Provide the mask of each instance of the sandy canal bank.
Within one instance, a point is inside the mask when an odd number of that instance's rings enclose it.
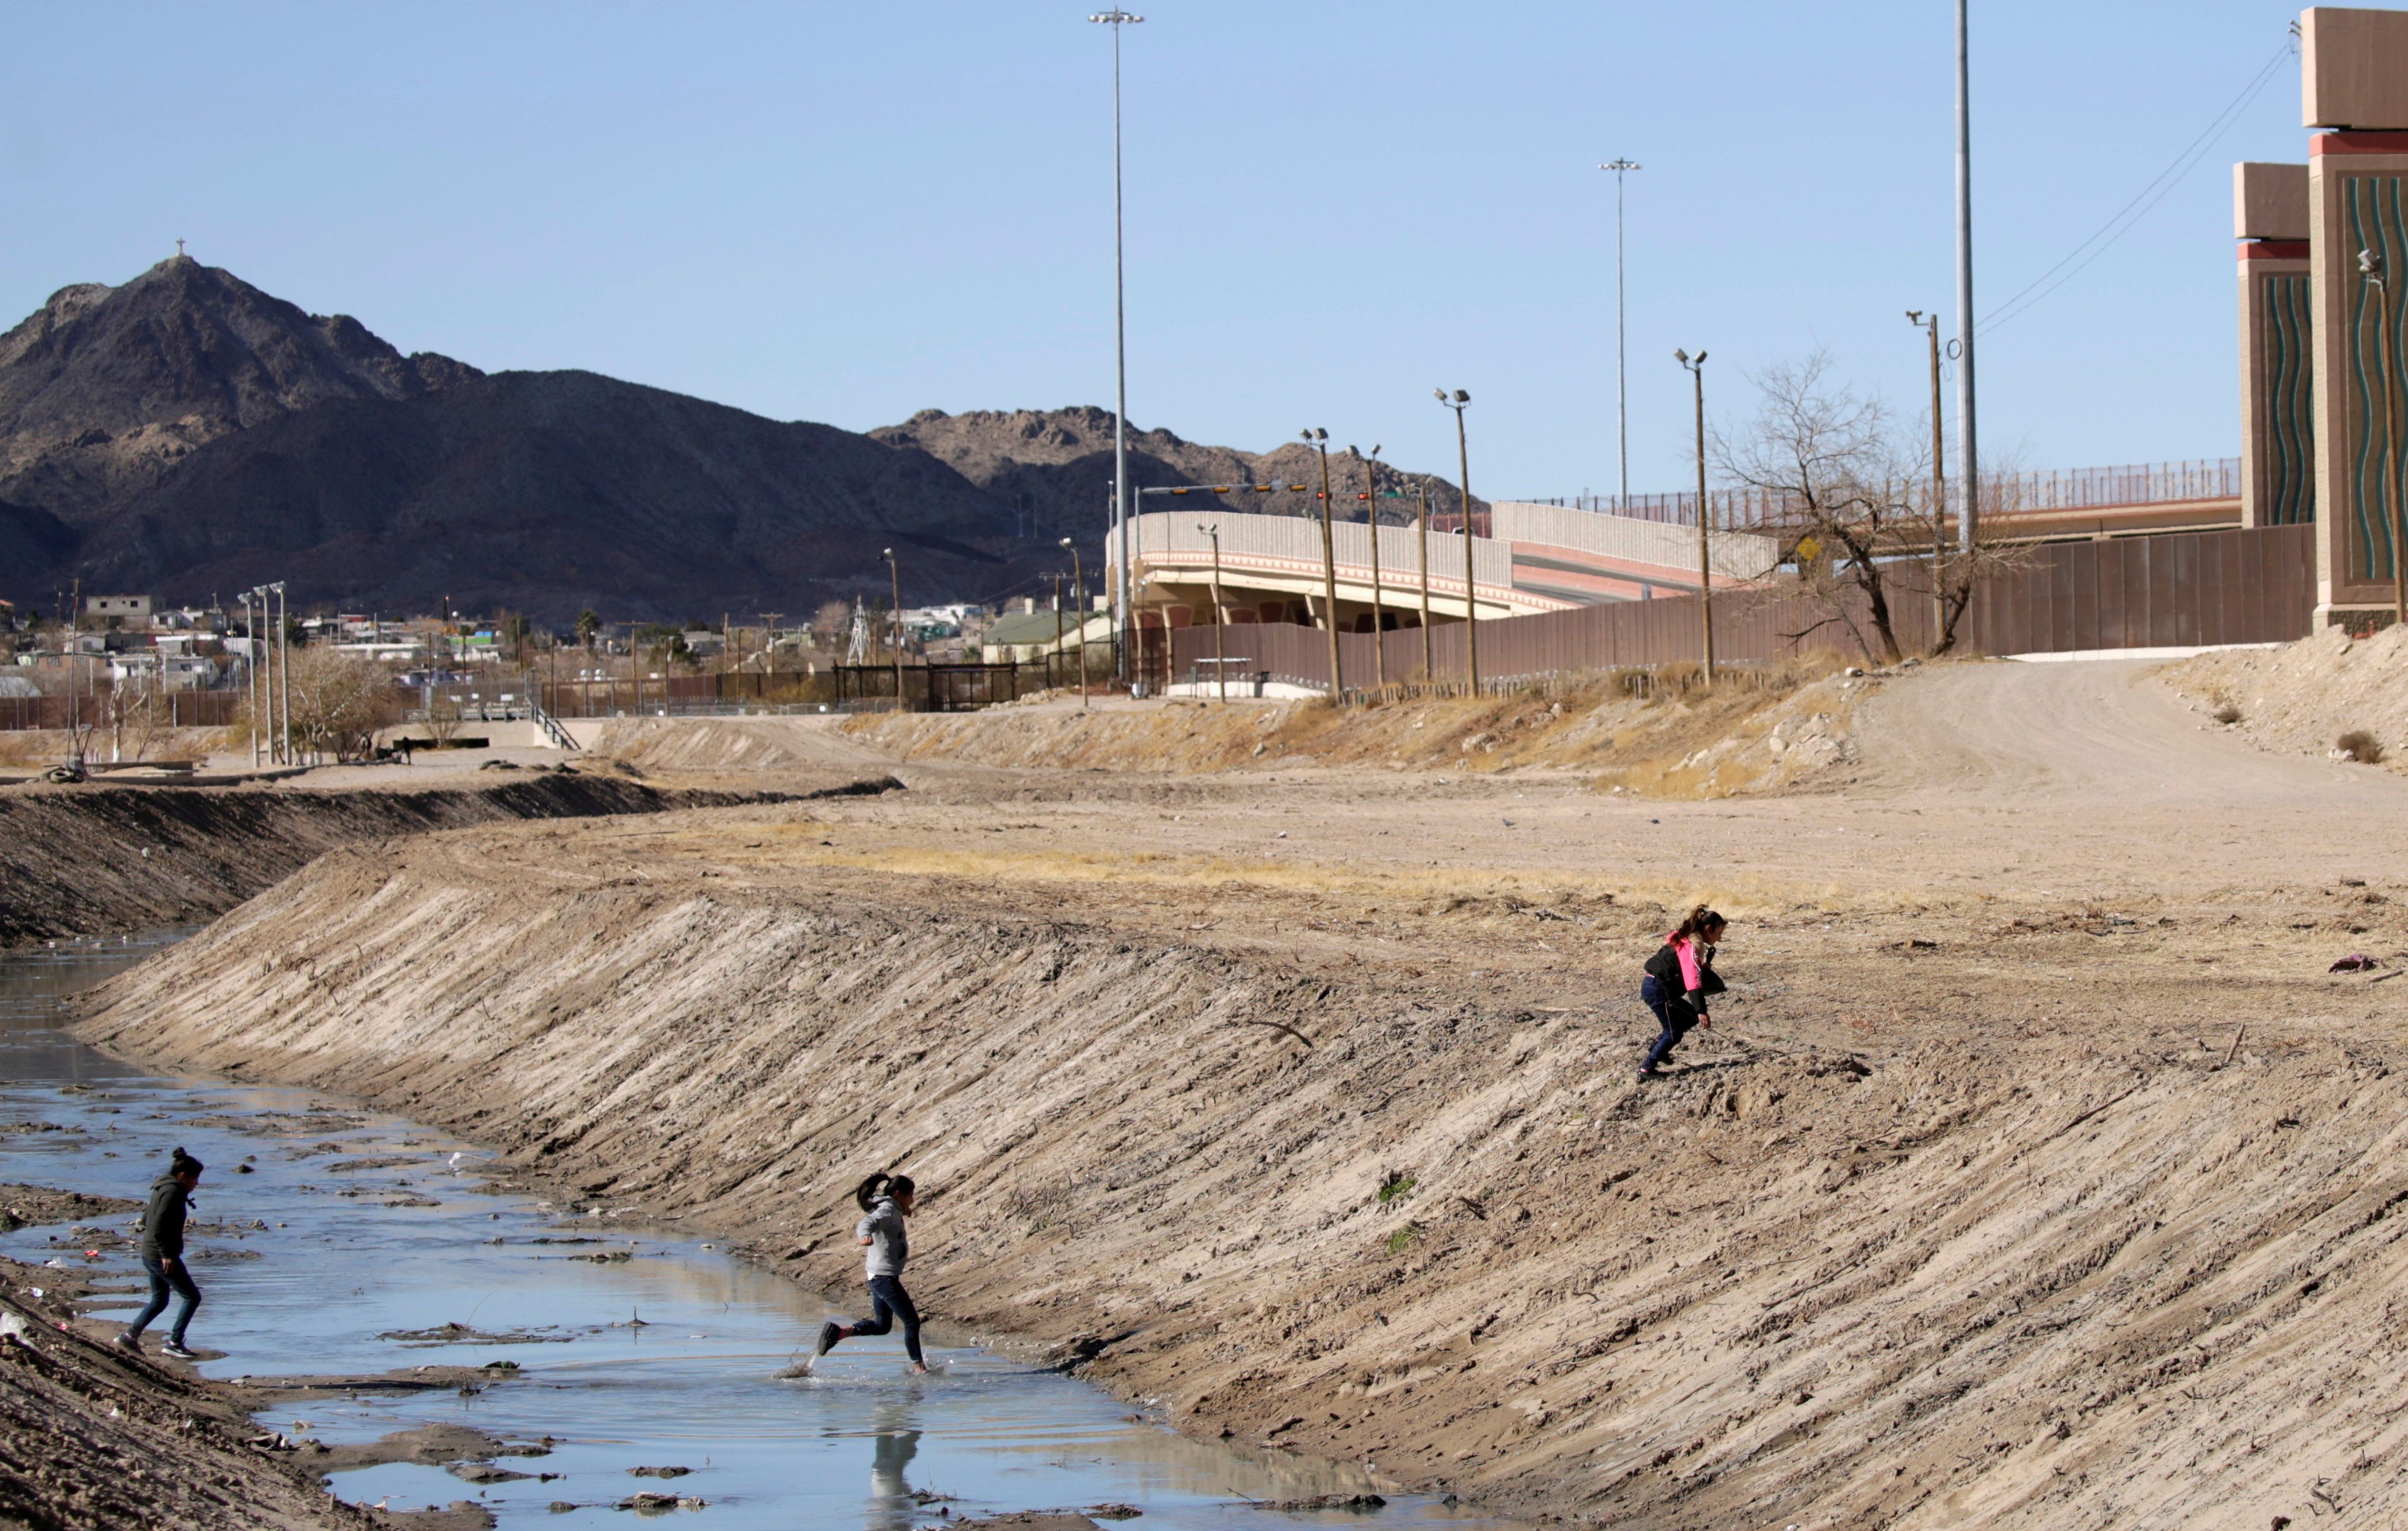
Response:
[[[1627,973],[1667,916],[1603,877],[1518,893],[1458,871],[1456,897],[1374,868],[1073,865],[1053,851],[1012,878],[997,860],[884,869],[917,807],[881,800],[441,833],[397,843],[381,864],[330,857],[110,987],[86,1035],[135,1058],[357,1093],[472,1135],[592,1199],[740,1236],[766,1260],[838,1290],[856,1280],[844,1191],[867,1167],[904,1166],[933,1189],[914,1245],[923,1306],[978,1331],[1012,1333],[1118,1390],[1162,1399],[1182,1429],[1289,1445],[1530,1513],[1671,1527],[1750,1523],[2052,1525],[2089,1513],[2240,1526],[2321,1502],[2393,1505],[2408,1388],[2389,1360],[2389,1294],[2408,1270],[2393,1210],[2408,1195],[2396,1153],[2408,994],[2320,970],[2334,943],[2401,945],[2399,908],[2374,888],[2169,891],[2137,867],[2114,904],[1938,897],[1902,912],[1894,892],[1753,904],[1726,961],[1738,994],[1675,1080],[1636,1087]]]
[[[328,851],[385,837],[489,822],[633,814],[811,794],[811,782],[785,791],[658,788],[605,772],[513,771],[427,790],[392,788],[325,790],[298,781],[229,788],[26,785],[0,791],[0,950],[51,939],[195,923],[222,912]]]

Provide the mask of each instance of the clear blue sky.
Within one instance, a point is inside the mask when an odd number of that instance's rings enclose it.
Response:
[[[318,312],[349,312],[406,350],[437,350],[487,368],[581,366],[784,417],[867,429],[915,411],[1111,402],[1109,37],[1081,0],[869,6],[802,3],[13,4],[0,10],[0,311],[10,322],[66,282],[125,279],[190,238],[193,253]],[[1952,304],[1950,3],[1657,5],[1140,1],[1126,44],[1131,418],[1198,439],[1261,450],[1312,423],[1408,465],[1453,471],[1453,436],[1431,386],[1472,390],[1473,485],[1486,494],[1606,491],[1612,482],[1612,180],[1596,165],[1629,155],[1632,488],[1676,488],[1687,479],[1687,389],[1670,350],[1707,347],[1716,418],[1743,411],[1747,371],[1825,345],[1846,377],[1912,410],[1923,396],[1922,351],[1901,310]],[[2077,246],[2165,167],[2283,46],[2294,8],[2245,0],[2144,6],[1974,0],[1978,285],[1985,311]],[[2060,293],[1982,338],[1983,439],[2039,467],[2228,454],[2238,441],[2229,163],[2305,157],[2294,62],[2148,218]]]

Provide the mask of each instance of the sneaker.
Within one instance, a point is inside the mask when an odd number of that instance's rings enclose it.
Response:
[[[841,1337],[841,1326],[832,1321],[824,1324],[819,1333],[813,1354],[814,1358],[824,1355],[837,1344]]]
[[[1642,1068],[1638,1072],[1637,1079],[1639,1082],[1643,1082],[1662,1077],[1657,1069],[1650,1068]]]
[[[194,1360],[199,1358],[198,1353],[177,1341],[171,1340],[162,1347],[162,1354],[180,1360]]]
[[[117,1336],[112,1342],[115,1348],[137,1354],[141,1353],[141,1347],[138,1336],[127,1331]]]

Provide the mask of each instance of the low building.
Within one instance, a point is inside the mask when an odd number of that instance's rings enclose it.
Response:
[[[1082,625],[1080,612],[1041,609],[997,618],[986,630],[981,651],[986,663],[1025,663],[1039,659],[1050,652],[1075,653],[1082,639]],[[1111,622],[1109,613],[1088,613],[1083,624],[1084,639],[1090,645],[1103,645],[1108,651],[1111,637]]]
[[[148,594],[87,595],[83,600],[82,615],[86,622],[113,626],[148,629],[152,622],[152,598]]]

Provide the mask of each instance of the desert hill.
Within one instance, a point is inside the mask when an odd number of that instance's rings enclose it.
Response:
[[[1059,550],[1014,540],[1008,508],[928,454],[821,424],[774,422],[744,411],[582,372],[487,374],[440,355],[405,356],[351,318],[312,316],[223,272],[179,256],[119,287],[66,288],[0,340],[0,594],[46,610],[61,586],[150,592],[165,600],[204,601],[267,579],[287,579],[305,606],[388,610],[513,608],[559,623],[589,605],[614,617],[670,619],[776,610],[800,615],[829,597],[887,589],[881,547],[898,546],[907,599],[988,598],[1039,586]]]
[[[882,443],[924,450],[1007,504],[1039,535],[1090,534],[1109,510],[1113,461],[1111,412],[1089,406],[1038,411],[922,411],[902,423],[868,433]],[[1140,429],[1132,422],[1127,434],[1130,482],[1139,487],[1238,482],[1309,484],[1309,492],[1232,497],[1228,508],[1302,515],[1317,511],[1319,463],[1299,441],[1262,453],[1190,442],[1165,429]],[[1460,497],[1450,481],[1434,476],[1401,472],[1383,463],[1377,469],[1383,519],[1394,523],[1414,512],[1416,501],[1384,496],[1428,490],[1433,514],[1458,509]],[[1340,514],[1360,520],[1367,464],[1346,450],[1332,450],[1329,466]],[[1149,500],[1140,509],[1168,508],[1160,500]]]
[[[897,548],[906,601],[999,599],[1049,589],[1064,534],[1100,552],[1111,472],[1111,417],[1098,408],[920,415],[867,436],[811,422],[785,422],[582,371],[488,373],[440,354],[402,352],[348,316],[314,316],[223,271],[179,255],[119,286],[68,286],[0,338],[0,595],[42,611],[75,580],[88,592],[148,592],[165,602],[207,603],[265,580],[286,579],[303,609],[517,611],[560,625],[588,606],[614,619],[670,620],[812,611],[824,600],[887,592],[882,548]],[[1243,481],[1318,484],[1318,462],[1298,443],[1264,454],[1193,443],[1156,428],[1131,431],[1131,480],[1140,486]],[[1340,515],[1360,516],[1366,464],[1340,449],[1329,462]],[[1451,485],[1381,465],[1383,494],[1428,487],[1434,510],[1456,508]],[[1313,493],[1244,496],[1245,509],[1312,515]],[[1414,502],[1389,498],[1383,513],[1402,520]]]

